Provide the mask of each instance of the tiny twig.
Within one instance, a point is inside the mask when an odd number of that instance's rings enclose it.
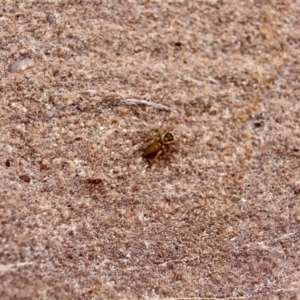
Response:
[[[123,99],[125,100],[120,100],[120,103],[126,105],[132,105],[139,106],[137,105],[144,106],[148,106],[153,107],[160,110],[171,111],[175,111],[176,113],[176,110],[174,110],[169,107],[162,104],[153,102],[151,101],[135,99]]]
[[[32,262],[16,262],[18,263],[6,264],[0,264],[0,273],[3,272],[10,271],[14,269],[16,269],[23,266],[31,265],[34,263]]]

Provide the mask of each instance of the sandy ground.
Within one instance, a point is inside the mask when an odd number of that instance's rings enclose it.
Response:
[[[0,4],[0,223],[0,299],[287,299],[300,299],[300,170],[300,102],[299,58],[300,54],[300,1],[257,0],[157,1],[29,1],[5,1]],[[148,168],[141,149],[152,134],[163,129],[171,130],[177,143]],[[33,59],[35,66],[16,74],[9,65],[23,58]],[[126,105],[126,99],[147,100],[151,105]]]

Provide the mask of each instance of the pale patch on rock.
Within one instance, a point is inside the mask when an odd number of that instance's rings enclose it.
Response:
[[[32,59],[26,58],[24,59],[22,59],[13,63],[8,66],[8,71],[12,73],[16,73],[23,72],[26,70],[34,67],[35,63]]]

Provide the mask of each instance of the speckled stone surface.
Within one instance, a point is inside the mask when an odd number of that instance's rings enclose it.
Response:
[[[299,126],[300,102],[299,60],[300,56],[300,1],[216,1],[28,1],[5,1],[0,4],[0,222],[0,299],[7,299],[241,299],[300,299],[300,130]],[[170,156],[162,156],[149,169],[139,150],[154,131],[164,128],[171,129],[178,142]],[[26,57],[36,62],[32,68],[19,73],[8,73],[8,65]],[[126,99],[146,100],[169,107],[170,111],[161,110],[156,107],[121,104]]]

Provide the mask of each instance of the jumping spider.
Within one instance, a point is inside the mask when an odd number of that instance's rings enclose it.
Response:
[[[167,150],[167,149],[170,145],[175,143],[174,135],[169,131],[166,130],[162,132],[152,138],[150,142],[149,141],[143,149],[143,157],[147,159],[149,163],[149,168],[157,158],[162,154],[168,155]]]

